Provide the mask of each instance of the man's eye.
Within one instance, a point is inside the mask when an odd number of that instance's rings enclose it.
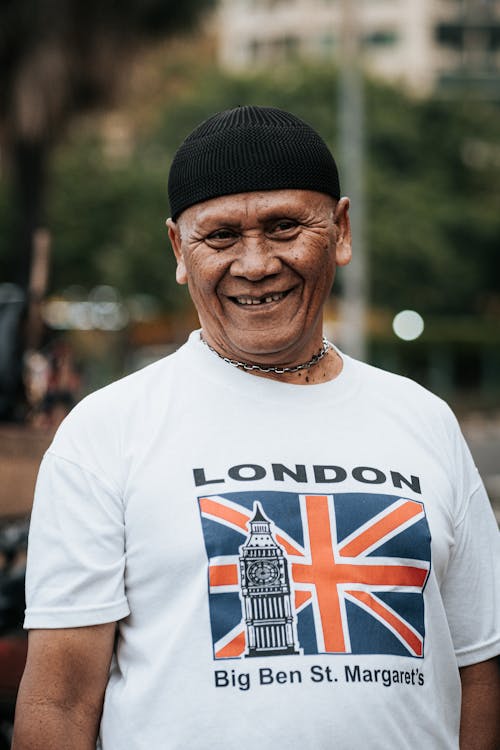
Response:
[[[209,234],[206,238],[207,241],[220,242],[230,242],[236,238],[236,234],[232,231],[228,229],[219,229]]]
[[[290,220],[283,220],[276,223],[273,227],[272,231],[275,233],[285,233],[291,231],[297,227],[297,222]]]

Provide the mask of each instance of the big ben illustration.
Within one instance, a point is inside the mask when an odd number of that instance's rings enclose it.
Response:
[[[276,543],[271,531],[271,521],[265,516],[259,503],[255,501],[253,518],[249,522],[249,531],[247,539],[241,547],[239,561],[242,608],[246,626],[246,657],[293,654],[299,654],[295,629],[295,614],[292,608],[288,564],[287,558],[281,546]]]

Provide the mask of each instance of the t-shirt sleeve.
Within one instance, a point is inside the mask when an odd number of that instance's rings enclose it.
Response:
[[[456,460],[457,486],[461,495],[459,507],[460,511],[456,519],[454,543],[445,579],[442,586],[442,594],[459,668],[480,662],[500,654],[500,536],[490,502],[462,434],[457,431],[455,456]]]
[[[50,451],[43,458],[38,478],[30,527],[26,584],[26,603],[25,628],[61,628],[100,624],[119,620],[129,614],[124,585],[125,553],[125,534],[122,502],[115,489],[89,470]]]

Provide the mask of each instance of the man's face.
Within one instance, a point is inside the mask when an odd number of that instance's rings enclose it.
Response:
[[[347,198],[337,204],[329,196],[313,191],[293,189],[236,194],[209,200],[186,209],[175,224],[169,220],[169,234],[178,263],[177,281],[187,284],[200,319],[204,337],[218,352],[233,359],[264,364],[290,365],[306,361],[321,347],[323,307],[333,283],[336,265],[344,265],[350,260],[350,237]]]

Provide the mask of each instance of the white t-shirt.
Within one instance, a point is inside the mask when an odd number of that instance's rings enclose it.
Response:
[[[119,637],[106,694],[100,736],[102,750],[181,750],[280,748],[401,750],[458,748],[460,685],[458,667],[488,659],[500,652],[499,537],[489,502],[453,415],[443,402],[411,381],[343,357],[344,369],[333,382],[307,386],[284,384],[238,371],[203,346],[196,331],[177,353],[89,396],[66,419],[42,462],[29,536],[26,628],[60,628],[119,621]]]

